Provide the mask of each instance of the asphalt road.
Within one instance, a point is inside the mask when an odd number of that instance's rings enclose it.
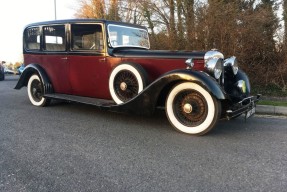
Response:
[[[119,114],[102,111],[90,106],[70,103],[55,103],[51,106],[42,108],[32,106],[28,100],[26,87],[19,91],[13,89],[19,77],[11,76],[0,82],[0,191],[10,192],[21,191],[106,191],[122,191],[126,192],[153,191],[261,191],[286,191],[287,185],[287,119],[282,117],[255,116],[245,123],[243,118],[230,121],[221,121],[211,133],[202,137],[195,137],[182,134],[173,130],[163,112],[158,112],[152,117]]]

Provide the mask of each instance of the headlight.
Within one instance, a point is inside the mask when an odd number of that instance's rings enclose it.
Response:
[[[209,74],[213,75],[216,79],[219,79],[222,73],[223,69],[223,59],[224,57],[222,53],[212,50],[214,51],[210,51],[206,52],[205,56],[204,57],[205,64],[205,68]]]
[[[222,63],[223,60],[220,58],[213,58],[209,60],[205,65],[205,67],[208,73],[212,74],[215,78],[215,79],[219,79],[222,73],[223,66]]]
[[[215,58],[219,58],[224,59],[224,56],[221,52],[214,50],[210,51],[209,51],[205,53],[204,58],[205,62],[206,62],[210,59]]]
[[[239,69],[237,60],[235,56],[233,56],[229,58],[224,60],[224,67],[229,67],[231,68],[234,75],[236,75],[238,71],[238,69]]]

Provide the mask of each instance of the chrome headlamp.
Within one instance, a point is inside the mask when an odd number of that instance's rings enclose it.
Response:
[[[213,76],[214,76],[215,79],[219,79],[222,73],[223,69],[223,58],[224,58],[223,54],[217,51],[213,50],[207,52],[204,57],[205,64],[205,68],[207,72]]]
[[[234,75],[236,75],[238,73],[238,69],[239,69],[237,60],[235,56],[233,56],[224,60],[224,67],[229,67],[231,68]]]
[[[215,79],[219,79],[222,73],[223,69],[223,64],[222,66],[223,60],[220,58],[214,58],[210,59],[205,65],[205,69],[206,67],[207,72],[213,75]]]

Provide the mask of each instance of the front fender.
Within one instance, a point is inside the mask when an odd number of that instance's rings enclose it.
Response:
[[[15,89],[20,89],[25,86],[27,86],[29,79],[33,74],[38,74],[43,84],[44,92],[45,94],[52,93],[53,93],[53,88],[49,78],[46,72],[40,65],[36,64],[30,64],[26,66],[17,83],[15,87]]]
[[[246,95],[249,96],[251,92],[251,87],[249,79],[246,73],[243,71],[239,69],[239,70],[236,76],[235,75],[236,82],[239,80],[244,80],[246,84]]]
[[[163,75],[163,77],[168,83],[172,81],[185,81],[192,82],[196,83],[200,85],[204,88],[213,96],[217,99],[222,100],[226,99],[227,97],[225,92],[214,78],[213,78],[206,73],[202,71],[181,70],[180,70],[174,70]]]
[[[197,83],[205,89],[218,100],[223,100],[229,98],[224,91],[216,81],[211,77],[205,73],[200,71],[195,71],[187,70],[181,69],[183,70],[177,70],[171,71],[163,75],[153,82],[134,98],[127,102],[113,107],[109,110],[120,112],[126,112],[138,114],[144,114],[149,115],[153,113],[156,107],[159,102],[157,101],[160,99],[164,100],[170,89],[177,83],[186,81],[191,82]]]

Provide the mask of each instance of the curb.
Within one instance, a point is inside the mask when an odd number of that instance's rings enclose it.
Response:
[[[277,115],[287,115],[287,107],[278,106],[264,105],[256,105],[256,113],[262,114]]]

